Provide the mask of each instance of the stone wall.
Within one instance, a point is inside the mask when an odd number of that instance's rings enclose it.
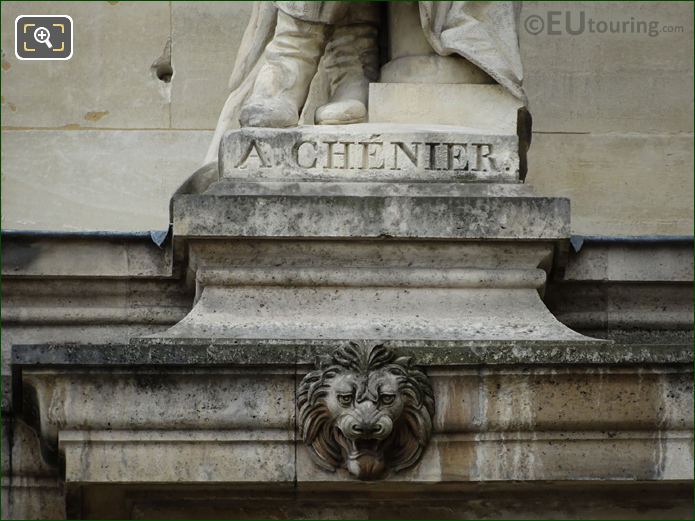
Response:
[[[201,161],[226,94],[227,79],[251,9],[249,2],[2,2],[2,229],[45,230],[146,230],[167,228],[169,198],[178,185],[191,174]],[[573,233],[587,235],[678,235],[691,234],[693,198],[693,64],[693,12],[688,2],[661,3],[525,2],[522,7],[520,37],[534,131],[527,179],[542,195],[567,196],[572,200]],[[71,14],[75,25],[74,58],[64,62],[21,62],[13,55],[14,20],[18,14]],[[567,34],[566,15],[570,13],[570,30],[577,32],[584,15],[583,34]],[[610,21],[620,33],[599,32]],[[545,25],[538,35],[538,27],[536,15]]]

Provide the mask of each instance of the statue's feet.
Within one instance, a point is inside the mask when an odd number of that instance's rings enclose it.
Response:
[[[367,121],[367,109],[364,103],[355,99],[346,99],[344,100],[330,102],[320,107],[316,110],[315,117],[316,124],[323,125],[338,125],[360,123]]]
[[[257,99],[251,98],[242,108],[239,115],[239,122],[242,127],[261,127],[284,128],[295,126],[298,124],[299,116],[297,107],[292,103],[282,98],[271,98]]]

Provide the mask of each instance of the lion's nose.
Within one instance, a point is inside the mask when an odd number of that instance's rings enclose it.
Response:
[[[382,426],[378,424],[353,424],[351,427],[352,434],[354,435],[367,437],[381,434],[383,430]]]

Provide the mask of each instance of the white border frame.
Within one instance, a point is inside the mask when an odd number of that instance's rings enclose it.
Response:
[[[70,15],[43,15],[23,14],[25,15],[20,15],[15,18],[14,29],[14,49],[16,58],[23,61],[64,61],[72,58],[74,51],[74,35],[75,27],[73,19]],[[69,19],[71,26],[70,52],[69,56],[60,58],[34,58],[20,57],[18,53],[17,40],[18,23],[20,19],[25,17],[42,18],[63,17]]]

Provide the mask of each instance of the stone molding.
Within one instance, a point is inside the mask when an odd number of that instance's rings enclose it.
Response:
[[[264,481],[305,483],[350,480],[346,470],[327,473],[315,465],[299,433],[296,390],[316,358],[333,354],[337,341],[305,342],[213,341],[204,338],[195,343],[143,339],[130,345],[14,346],[13,355],[15,411],[39,432],[45,455],[55,465],[64,465],[67,484],[130,482],[227,483]],[[569,346],[549,343],[435,343],[415,345],[407,342],[386,343],[399,356],[414,356],[428,373],[437,407],[432,419],[433,437],[418,464],[383,478],[388,481],[432,482],[455,481],[614,479],[692,479],[692,351],[686,346],[610,346],[601,344]],[[611,457],[585,458],[587,451]],[[190,407],[181,407],[191,396],[195,403]]]

